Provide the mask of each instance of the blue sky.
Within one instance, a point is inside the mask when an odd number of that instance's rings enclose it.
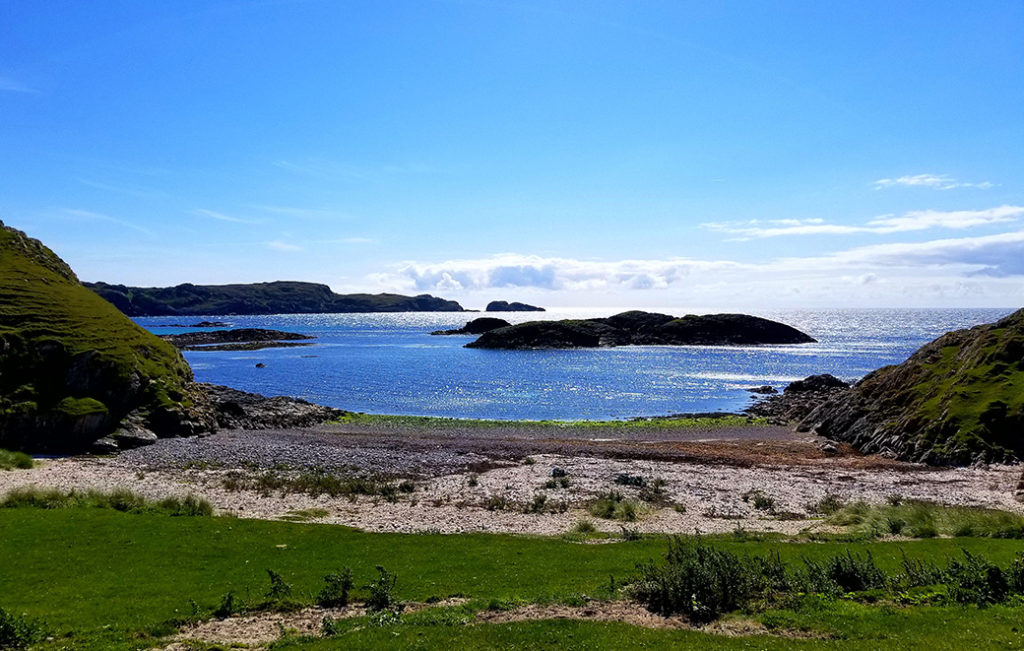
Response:
[[[694,307],[1020,306],[1024,293],[1024,2],[491,2],[482,0],[213,2],[6,2],[0,8],[0,219],[45,241],[86,279],[142,285],[304,280],[328,283],[336,290],[440,294],[473,307],[498,298],[562,305]]]

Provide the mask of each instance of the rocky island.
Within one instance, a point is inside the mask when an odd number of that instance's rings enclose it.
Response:
[[[237,350],[254,350],[275,347],[284,347],[307,346],[312,344],[303,340],[316,339],[313,336],[290,332],[258,328],[239,328],[228,330],[218,330],[168,335],[157,335],[162,339],[183,350],[206,350],[210,351]]]
[[[541,312],[546,311],[544,307],[539,307],[519,302],[497,301],[492,301],[486,305],[485,311],[490,312]]]
[[[87,287],[111,303],[128,316],[170,316],[295,314],[334,313],[407,312],[466,312],[459,303],[425,294],[411,297],[397,294],[335,294],[327,285],[305,282],[277,281],[264,283],[213,285],[184,284],[161,288],[145,288],[103,283],[84,283]]]
[[[790,326],[763,318],[740,314],[690,315],[679,318],[670,315],[637,311],[629,311],[609,317],[583,320],[537,321],[503,327],[488,331],[466,346],[472,348],[505,349],[543,349],[589,347],[607,347],[631,345],[755,345],[812,343],[815,339]]]

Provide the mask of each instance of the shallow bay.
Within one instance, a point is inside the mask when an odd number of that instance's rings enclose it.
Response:
[[[852,381],[881,366],[902,361],[919,346],[949,330],[991,322],[1013,310],[1007,309],[873,309],[748,311],[756,315],[781,321],[812,335],[818,344],[750,347],[645,346],[602,349],[503,351],[462,348],[473,336],[430,336],[432,330],[461,327],[474,313],[401,313],[238,316],[210,315],[193,319],[226,321],[234,327],[272,328],[317,336],[313,346],[252,351],[185,351],[198,381],[217,383],[268,395],[288,395],[344,409],[370,413],[499,419],[614,419],[686,412],[739,411],[752,400],[745,388],[768,384],[781,390],[788,382],[816,373],[829,373]],[[613,309],[576,309],[531,313],[493,313],[514,323],[532,320],[608,316]],[[164,335],[186,330],[156,326],[182,322],[181,317],[136,318],[140,324]],[[694,310],[666,308],[657,311],[680,315]]]

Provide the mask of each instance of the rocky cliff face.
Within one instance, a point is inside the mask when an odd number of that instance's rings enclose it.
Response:
[[[412,297],[394,294],[334,294],[327,285],[304,282],[279,281],[266,283],[219,285],[200,285],[186,284],[161,288],[145,288],[87,282],[85,286],[98,294],[129,316],[204,315],[241,315],[315,313],[347,313],[433,311],[465,311],[459,303],[424,294]]]
[[[699,316],[690,315],[679,318],[663,314],[631,311],[604,318],[582,320],[536,321],[491,330],[466,346],[476,348],[525,349],[589,347],[607,347],[629,345],[745,345],[811,343],[815,339],[787,325],[757,317],[738,314],[723,314]]]
[[[838,395],[813,411],[800,425],[800,429],[850,443],[866,453],[884,453],[903,459],[934,464],[965,464],[973,462],[996,462],[1024,458],[1024,309],[995,323],[945,334],[917,351],[905,363],[880,369],[869,374],[850,391]]]
[[[112,434],[128,442],[142,437],[191,435],[207,431],[216,426],[203,394],[193,385],[191,370],[175,348],[136,325],[106,301],[83,287],[67,264],[38,241],[0,223],[0,446],[38,452],[60,453],[87,450],[97,439]]]

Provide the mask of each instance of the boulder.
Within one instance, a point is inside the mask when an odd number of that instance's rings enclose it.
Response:
[[[784,389],[784,393],[801,393],[817,391],[828,391],[834,389],[844,389],[849,388],[850,384],[830,374],[819,374],[810,376],[802,380],[798,380],[791,383]]]

